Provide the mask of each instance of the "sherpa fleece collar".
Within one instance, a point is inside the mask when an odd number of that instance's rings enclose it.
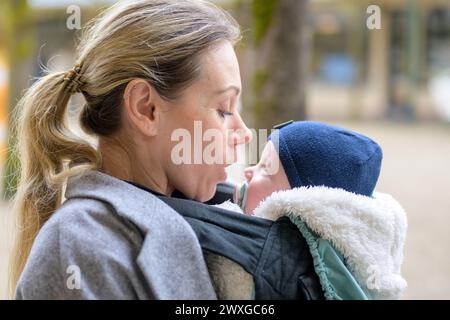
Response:
[[[313,231],[323,238],[331,242],[336,249],[342,254],[349,269],[354,275],[359,284],[376,299],[398,299],[407,285],[400,273],[403,256],[403,248],[406,235],[407,223],[405,211],[395,199],[387,194],[375,193],[372,198],[351,193],[341,189],[335,189],[324,187],[303,187],[276,192],[264,200],[254,211],[254,215],[268,219],[275,220],[285,215],[297,216]],[[366,287],[370,276],[374,277],[374,272],[377,279],[377,289],[371,290]]]

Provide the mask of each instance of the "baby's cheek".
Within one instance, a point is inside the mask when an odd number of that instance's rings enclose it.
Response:
[[[255,200],[254,199],[254,195],[253,191],[254,189],[253,184],[250,183],[247,190],[247,196],[245,206],[245,210],[244,210],[246,214],[252,214],[255,204],[254,205]]]
[[[265,197],[267,192],[265,187],[263,181],[256,181],[254,180],[250,182],[247,192],[247,200],[245,208],[246,213],[251,214],[253,211]]]

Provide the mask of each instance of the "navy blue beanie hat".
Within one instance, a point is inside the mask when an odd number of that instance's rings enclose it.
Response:
[[[382,157],[382,150],[378,144],[366,136],[334,126],[312,121],[299,121],[286,125],[275,131],[269,136],[278,151],[280,160],[288,178],[291,188],[306,186],[325,186],[333,188],[340,188],[350,192],[371,197],[380,173]]]

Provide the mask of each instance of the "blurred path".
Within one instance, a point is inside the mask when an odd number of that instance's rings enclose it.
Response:
[[[404,276],[408,282],[408,287],[404,299],[450,299],[450,125],[436,124],[419,124],[379,123],[339,122],[338,124],[361,132],[373,138],[382,146],[384,155],[381,177],[377,189],[392,195],[402,204],[408,214],[408,231],[403,269]]]

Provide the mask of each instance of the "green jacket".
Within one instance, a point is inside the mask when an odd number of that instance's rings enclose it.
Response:
[[[333,246],[329,241],[322,238],[308,228],[309,227],[296,216],[290,216],[291,221],[296,225],[301,233],[307,241],[314,263],[314,267],[321,283],[325,298],[328,300],[366,300],[370,299],[370,293],[362,288],[349,270],[345,263],[344,258]]]

